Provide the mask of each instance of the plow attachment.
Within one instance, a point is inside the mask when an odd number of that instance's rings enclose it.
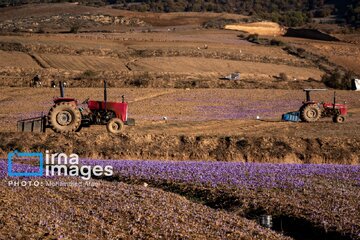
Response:
[[[47,118],[46,116],[40,116],[42,117],[38,117],[20,120],[17,123],[17,130],[20,132],[46,132]]]
[[[126,122],[124,124],[128,126],[135,126],[135,119],[129,118],[128,118]]]

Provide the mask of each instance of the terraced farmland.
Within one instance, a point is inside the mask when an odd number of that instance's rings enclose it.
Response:
[[[306,68],[264,63],[259,63],[240,61],[236,61],[216,59],[182,57],[160,57],[158,58],[150,58],[140,59],[134,62],[130,65],[132,69],[137,70],[163,72],[196,73],[214,73],[226,74],[230,72],[240,72],[245,76],[262,77],[273,78],[273,76],[277,76],[284,71],[290,78],[296,78],[305,80],[309,78],[319,79],[322,73],[320,70],[313,68]]]
[[[0,67],[7,67],[31,69],[39,69],[41,68],[34,59],[33,59],[27,54],[20,52],[11,52],[1,51],[0,49]]]
[[[62,69],[70,71],[84,71],[88,70],[99,71],[122,71],[127,70],[125,66],[125,62],[117,58],[104,57],[88,56],[75,56],[55,54],[41,54],[41,58],[50,66],[57,69]]]

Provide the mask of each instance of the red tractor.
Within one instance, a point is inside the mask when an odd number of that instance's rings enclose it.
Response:
[[[300,119],[304,122],[313,122],[317,121],[321,118],[328,117],[332,117],[334,123],[342,123],[345,121],[348,110],[346,103],[342,104],[336,104],[336,91],[334,94],[333,103],[318,102],[311,100],[310,96],[310,92],[315,91],[322,91],[327,89],[303,89],[306,93],[306,101],[304,101],[302,106],[299,111],[300,111]]]
[[[60,97],[53,99],[54,104],[47,115],[31,119],[27,119],[18,121],[18,131],[45,132],[45,128],[50,128],[56,132],[61,133],[65,133],[79,131],[83,127],[88,127],[92,125],[106,125],[108,132],[115,133],[120,133],[123,129],[125,124],[131,126],[135,125],[135,120],[128,117],[128,104],[124,100],[124,96],[122,96],[122,102],[107,102],[107,91],[106,82],[104,82],[104,101],[95,101],[87,99],[81,104],[74,98],[64,97],[64,88],[62,83],[60,81]]]

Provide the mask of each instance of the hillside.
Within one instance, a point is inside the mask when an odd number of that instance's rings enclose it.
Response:
[[[325,19],[330,16],[337,22],[344,22],[358,27],[360,24],[360,5],[359,1],[353,0],[301,0],[297,1],[281,0],[272,1],[270,0],[262,0],[258,1],[246,0],[239,1],[231,0],[218,1],[212,0],[204,1],[196,0],[190,1],[180,0],[176,1],[172,0],[162,1],[158,0],[152,1],[139,0],[135,2],[131,0],[82,0],[78,2],[82,5],[97,6],[111,5],[114,8],[126,10],[139,11],[144,12],[148,11],[153,12],[224,12],[242,14],[269,19],[280,23],[287,26],[299,26],[309,22],[313,18],[318,18]],[[0,0],[0,7],[5,7],[33,3],[58,3],[59,1],[51,0],[47,1],[39,0]],[[74,2],[65,0],[60,2]]]
[[[327,1],[275,0],[233,1],[184,1],[180,0],[128,1],[87,0],[80,2],[43,3],[27,0],[0,0],[0,56],[0,186],[0,239],[150,239],[309,240],[316,239],[341,240],[358,239],[360,232],[359,198],[360,194],[360,91],[350,91],[352,79],[360,77],[360,34],[348,25],[320,22],[341,19],[356,23],[358,10],[355,6],[346,8],[351,1]],[[282,120],[283,114],[291,112],[310,122],[290,122]],[[319,104],[306,103],[304,89],[325,89],[311,93],[311,100]],[[314,22],[292,30],[299,34],[283,34],[291,31],[285,26],[301,25],[316,17]]]

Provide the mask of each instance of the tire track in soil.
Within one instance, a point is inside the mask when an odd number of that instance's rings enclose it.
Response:
[[[51,67],[45,60],[41,58],[38,54],[31,52],[32,53],[28,53],[31,58],[42,68],[51,68]]]
[[[247,121],[245,120],[241,121],[226,120],[222,121],[206,121],[206,123],[202,122],[170,122],[165,126],[166,122],[162,121],[157,122],[153,122],[150,124],[145,124],[139,131],[143,133],[147,133],[158,134],[160,130],[169,134],[174,134],[197,135],[199,134],[204,135],[214,134],[218,135],[239,134],[249,135],[248,134],[255,135],[263,133],[265,129],[266,130],[273,131],[279,128],[288,129],[288,127],[283,125],[277,127],[273,122],[255,121]]]
[[[171,94],[176,92],[176,90],[168,90],[165,92],[159,93],[155,93],[147,96],[136,98],[134,99],[136,100],[130,101],[129,102],[129,103],[140,102],[146,100],[153,99],[158,97],[162,97],[162,96]]]

